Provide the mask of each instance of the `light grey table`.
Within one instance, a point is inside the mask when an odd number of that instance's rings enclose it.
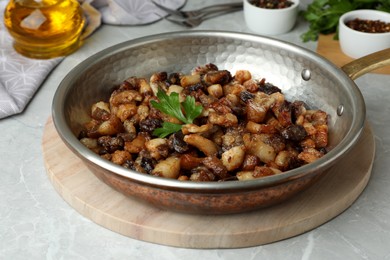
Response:
[[[65,202],[54,189],[46,174],[42,156],[41,143],[44,125],[51,113],[51,101],[58,84],[73,67],[91,55],[109,46],[138,37],[164,32],[184,30],[187,29],[163,20],[149,25],[129,27],[109,26],[104,25],[89,38],[81,49],[61,62],[46,80],[23,113],[0,121],[0,145],[1,149],[0,164],[0,259],[127,259],[197,259],[274,259],[390,259],[390,104],[390,75],[367,74],[356,81],[364,96],[367,106],[368,118],[373,128],[377,145],[375,161],[371,179],[365,190],[355,203],[343,213],[332,220],[309,232],[289,239],[267,245],[240,249],[218,250],[199,250],[168,247],[135,240],[118,234],[104,228],[83,217]],[[246,28],[242,12],[236,12],[206,21],[198,29],[224,30],[243,32],[251,32]],[[303,20],[299,20],[293,32],[275,37],[315,51],[316,42],[302,43],[299,36],[308,26]],[[185,8],[198,7],[208,5],[209,1],[189,0]],[[216,2],[229,2],[221,0]]]

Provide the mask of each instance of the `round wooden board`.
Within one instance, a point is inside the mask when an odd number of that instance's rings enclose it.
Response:
[[[342,52],[339,41],[334,39],[335,34],[327,34],[329,35],[320,34],[318,40],[317,48],[316,52],[332,62],[339,67],[341,67],[353,61],[354,59],[348,56]],[[386,67],[379,68],[373,71],[371,72],[373,73],[384,74],[390,74],[390,66],[384,66]]]
[[[357,145],[336,165],[322,178],[310,188],[281,204],[249,213],[213,216],[183,214],[159,209],[123,195],[97,179],[78,157],[71,152],[62,141],[56,131],[50,118],[45,127],[42,144],[43,154],[48,176],[58,193],[75,209],[84,216],[104,227],[120,234],[133,238],[154,243],[179,247],[194,248],[236,248],[260,245],[273,242],[292,237],[313,229],[330,220],[341,213],[351,205],[363,191],[369,180],[374,159],[375,149],[375,143],[372,131],[369,125],[365,127],[364,132]]]

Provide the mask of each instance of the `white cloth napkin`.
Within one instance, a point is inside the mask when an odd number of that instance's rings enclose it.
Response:
[[[19,54],[13,49],[12,44],[13,40],[5,28],[3,21],[3,15],[7,1],[0,1],[0,119],[17,114],[23,111],[37,90],[53,68],[61,62],[64,57],[46,60],[30,59]],[[159,20],[168,14],[158,8],[149,0],[85,0],[83,3],[83,8],[86,14],[89,24],[84,32],[83,37],[87,37],[99,26],[101,22],[114,25],[136,25],[152,23]],[[177,9],[184,5],[187,0],[154,0],[158,3],[172,9]]]

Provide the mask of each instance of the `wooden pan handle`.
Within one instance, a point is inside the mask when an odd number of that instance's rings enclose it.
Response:
[[[373,70],[386,66],[390,65],[390,48],[387,48],[387,49],[373,53],[355,60],[341,67],[342,70],[353,80]]]

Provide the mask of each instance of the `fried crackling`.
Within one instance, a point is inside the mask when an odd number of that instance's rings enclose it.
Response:
[[[153,95],[153,91],[150,85],[147,81],[147,80],[143,78],[139,78],[138,80],[139,88],[139,92],[144,98]]]
[[[257,167],[252,171],[241,171],[237,173],[237,179],[241,181],[250,180],[263,177],[270,176],[281,173],[281,171],[277,169],[270,167],[260,166],[262,167]]]
[[[189,180],[194,181],[200,182],[211,181],[215,181],[217,178],[214,173],[204,166],[198,166],[192,169],[191,170],[191,174]]]
[[[235,76],[235,80],[236,80],[241,84],[242,84],[247,81],[251,79],[252,77],[252,76],[250,72],[251,71],[245,70],[238,70],[237,72],[236,70]]]
[[[228,171],[232,171],[238,169],[242,164],[244,160],[245,156],[245,150],[244,146],[235,146],[228,150],[223,153],[222,154],[221,159],[222,163],[226,168]]]
[[[238,83],[234,82],[227,84],[223,86],[223,91],[225,96],[230,95],[228,94],[238,95],[243,91],[245,90],[245,87],[242,85]]]
[[[244,142],[244,144],[249,154],[251,154],[257,156],[263,163],[267,163],[275,160],[276,154],[275,149],[270,145],[265,143],[258,138],[254,135],[244,134],[243,138]]]
[[[97,139],[93,138],[91,138],[83,137],[85,138],[81,138],[80,141],[83,145],[90,149],[94,151],[98,151],[95,149],[98,149],[98,144]]]
[[[202,78],[202,82],[208,86],[215,84],[225,85],[229,83],[232,79],[231,73],[229,71],[225,70],[219,70],[217,71],[210,71],[203,75]]]
[[[214,84],[207,87],[208,94],[212,96],[213,97],[218,98],[222,97],[224,93],[223,94],[223,89],[221,85],[219,84]]]
[[[138,134],[136,138],[133,140],[129,142],[125,142],[124,149],[129,152],[133,154],[139,153],[144,150],[145,150],[146,147],[145,144],[150,138],[149,136],[144,133],[142,134]]]
[[[119,105],[116,111],[116,116],[123,122],[127,119],[137,114],[138,107],[137,106],[135,102],[131,102],[133,103],[128,103]]]
[[[96,131],[99,136],[108,135],[114,135],[119,133],[123,131],[123,126],[119,118],[114,115],[112,115],[107,121],[103,121],[98,127]]]
[[[248,80],[242,83],[242,84],[247,91],[251,93],[255,93],[260,90],[259,89],[258,85],[256,81],[252,79]]]
[[[124,167],[143,173],[186,181],[226,181],[234,179],[243,180],[266,177],[310,163],[320,158],[327,152],[328,140],[328,115],[323,111],[310,108],[302,101],[287,102],[279,88],[263,79],[255,80],[249,70],[237,70],[233,78],[228,70],[220,70],[213,63],[195,68],[190,74],[159,72],[153,74],[149,79],[134,77],[129,77],[115,88],[108,100],[95,102],[91,107],[91,120],[85,124],[85,128],[79,135],[80,142],[102,157]],[[203,107],[201,114],[190,124],[185,124],[175,117],[165,114],[151,105],[150,100],[158,101],[156,94],[159,89],[169,94],[179,93],[179,102],[184,102],[187,96],[193,96],[196,104]],[[163,138],[154,136],[154,130],[163,127],[164,121],[181,125],[182,129]]]
[[[135,101],[142,101],[143,99],[142,95],[137,91],[135,90],[128,90],[120,91],[118,90],[113,92],[110,98],[110,102],[111,107],[114,106],[118,106],[121,104],[125,104],[132,103]]]
[[[292,161],[296,159],[293,154],[293,153],[289,151],[283,150],[284,151],[280,151],[275,158],[275,163],[278,167],[278,169],[287,170],[289,169],[292,162]]]
[[[250,171],[254,170],[255,167],[260,164],[260,161],[258,157],[254,155],[246,154],[244,158],[244,160],[241,167],[243,171]]]
[[[218,148],[216,144],[212,141],[206,138],[205,138],[198,134],[190,134],[184,136],[183,140],[190,145],[196,147],[199,151],[203,152],[206,156],[216,156],[218,153]]]
[[[145,147],[146,149],[149,153],[151,157],[157,160],[161,159],[162,158],[166,158],[169,154],[168,140],[164,138],[155,138],[145,142]]]
[[[180,173],[180,158],[179,158],[175,156],[171,156],[164,160],[159,161],[155,166],[151,173],[153,175],[162,177],[175,179],[179,177]]]
[[[258,92],[254,97],[254,98],[248,100],[246,104],[246,112],[247,120],[250,121],[257,123],[262,123],[264,120],[268,111],[273,104],[275,103],[275,99],[263,93]]]
[[[198,66],[195,68],[194,69],[191,74],[193,75],[196,74],[202,75],[208,73],[206,72],[214,71],[218,71],[218,67],[214,64],[211,63],[207,64],[203,66]]]
[[[117,150],[113,153],[112,154],[111,161],[116,164],[120,165],[124,164],[127,160],[131,160],[131,154],[127,151],[123,151]]]
[[[303,161],[308,164],[309,163],[313,162],[318,159],[322,157],[323,155],[324,154],[314,148],[306,148],[298,155],[298,159],[299,159]]]
[[[186,75],[182,77],[180,81],[180,85],[185,88],[188,87],[195,85],[201,82],[201,79],[200,75],[196,74],[194,75]]]
[[[277,133],[277,129],[273,125],[269,124],[259,124],[252,121],[248,121],[248,122],[246,125],[246,130],[254,134],[258,134],[262,133],[273,134]]]
[[[183,154],[180,158],[180,165],[182,169],[186,170],[190,170],[200,165],[201,165],[203,158],[196,157],[190,154]]]
[[[208,119],[211,124],[219,125],[225,127],[232,127],[237,126],[238,122],[238,119],[234,114],[230,113],[223,114],[214,112],[210,112],[209,115]]]
[[[155,96],[157,93],[159,88],[165,91],[166,93],[168,87],[167,78],[168,76],[166,72],[157,72],[159,73],[154,73],[150,78],[150,82],[149,84]]]
[[[111,112],[109,107],[109,103],[101,101],[92,105],[91,110],[91,116],[93,119],[100,120],[107,120],[110,118],[110,114]]]
[[[214,173],[220,180],[223,179],[230,177],[230,176],[227,169],[223,164],[220,159],[219,159],[215,156],[208,156],[202,160],[202,164],[208,169]]]
[[[235,146],[239,146],[244,144],[243,140],[243,136],[244,130],[242,127],[239,126],[234,128],[229,128],[227,129],[225,134],[221,136],[222,142],[222,147],[225,151]]]
[[[186,124],[182,126],[182,133],[185,135],[192,134],[196,134],[194,133],[200,134],[208,132],[212,130],[213,128],[213,124],[208,123],[206,124],[199,126],[195,124]]]

